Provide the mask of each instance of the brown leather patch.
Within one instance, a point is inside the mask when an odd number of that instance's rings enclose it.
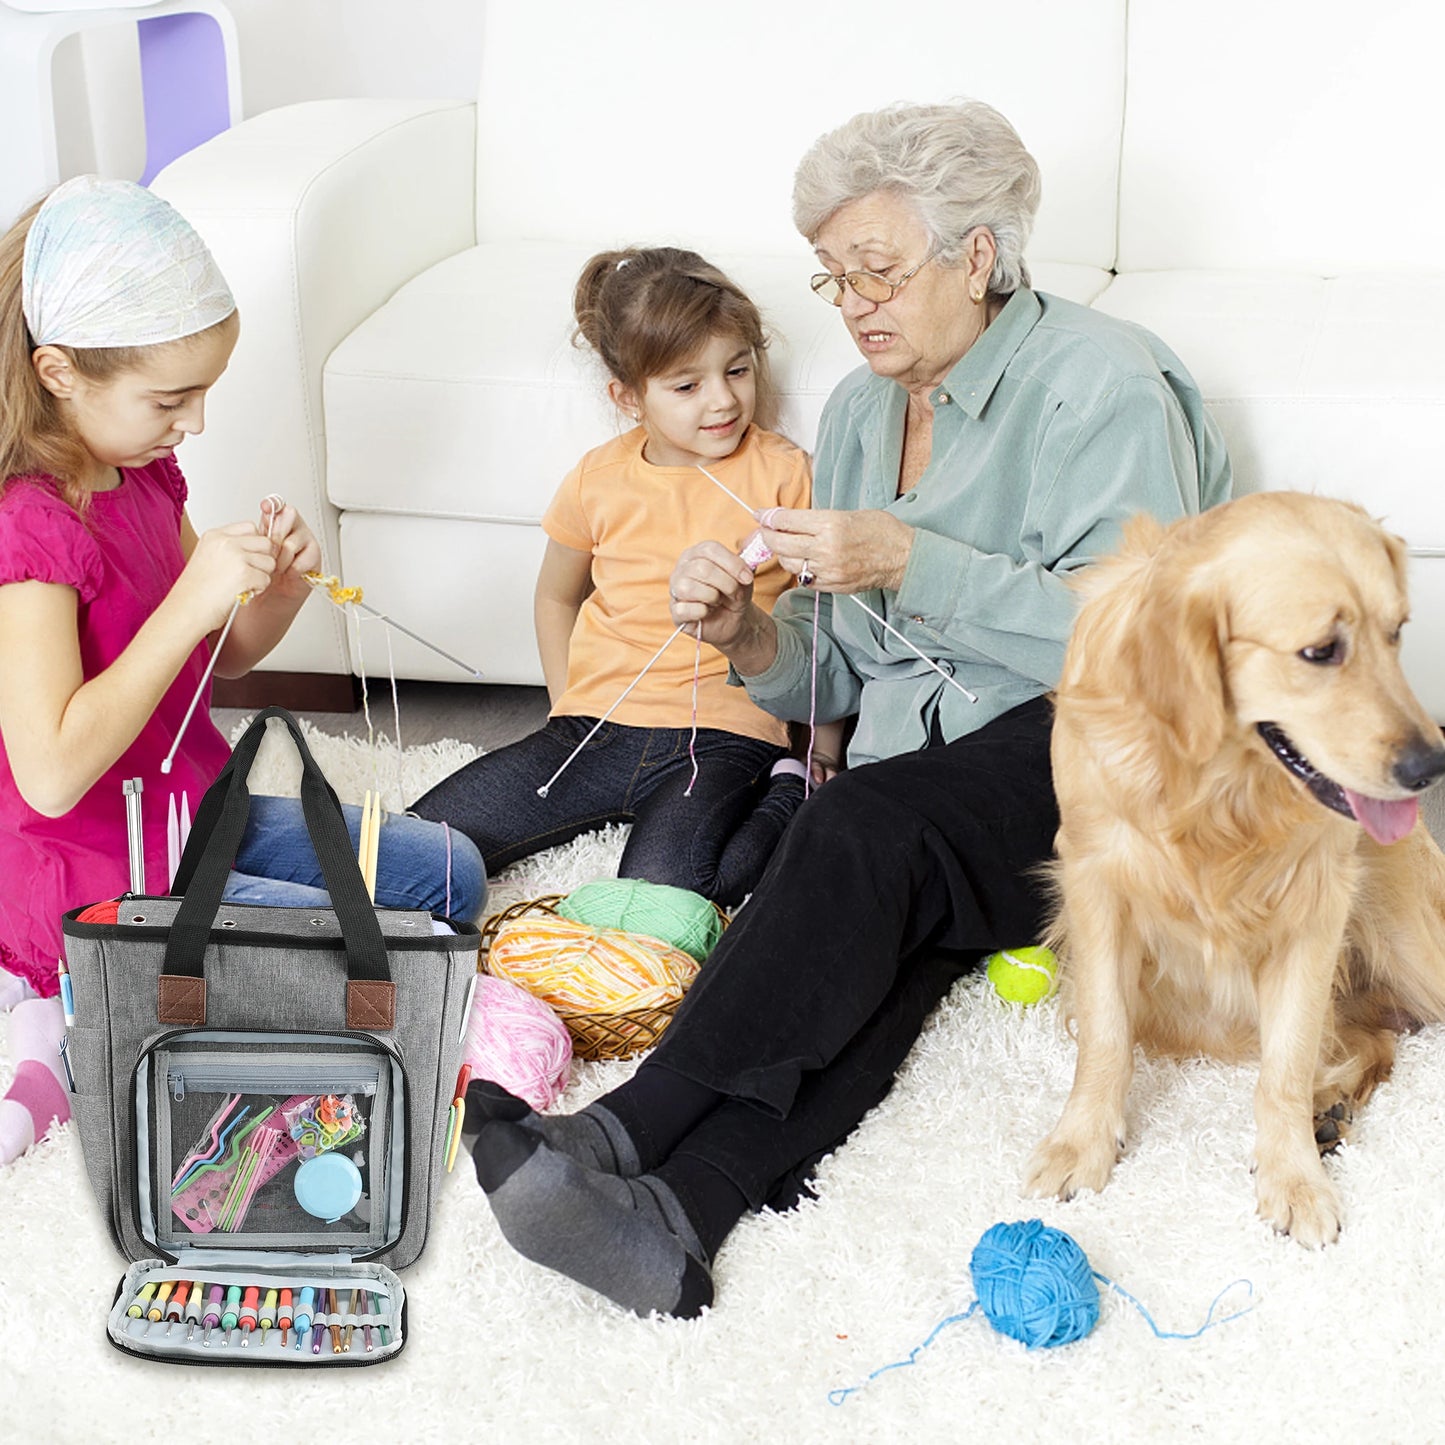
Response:
[[[206,983],[204,979],[185,976],[161,975],[159,979],[158,998],[158,1022],[189,1026],[204,1025],[206,1018]]]
[[[347,985],[347,999],[346,1022],[348,1028],[381,1031],[391,1031],[394,1026],[395,996],[395,983],[391,981],[350,980]]]

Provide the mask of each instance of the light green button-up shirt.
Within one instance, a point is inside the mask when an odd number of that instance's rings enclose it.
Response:
[[[821,722],[859,714],[848,757],[852,766],[925,747],[933,723],[950,742],[1056,686],[1076,603],[1066,576],[1115,548],[1125,519],[1144,510],[1167,522],[1227,500],[1231,472],[1223,442],[1188,371],[1158,338],[1138,326],[1042,293],[1021,289],[931,395],[934,412],[931,460],[915,487],[898,496],[907,392],[863,367],[840,383],[823,411],[814,463],[815,507],[885,509],[917,530],[900,589],[860,593],[864,602],[979,698],[972,703],[846,597],[819,596],[815,719]],[[768,671],[743,680],[752,699],[776,716],[805,721],[811,712],[814,594],[799,587],[777,603],[778,654]]]

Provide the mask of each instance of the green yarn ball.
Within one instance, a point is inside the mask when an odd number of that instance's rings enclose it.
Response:
[[[602,879],[577,887],[558,904],[556,910],[561,916],[589,927],[611,929],[658,938],[702,963],[720,938],[724,923],[711,903],[697,893],[673,886],[654,884],[642,879]]]

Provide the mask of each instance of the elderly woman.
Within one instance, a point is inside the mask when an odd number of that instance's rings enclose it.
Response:
[[[712,1300],[711,1258],[745,1211],[797,1202],[814,1168],[883,1097],[933,1007],[988,952],[1036,938],[1048,907],[1037,877],[1058,826],[1049,759],[1050,702],[1073,612],[1068,576],[1113,547],[1126,517],[1144,509],[1167,521],[1226,499],[1229,462],[1190,375],[1160,340],[1140,328],[1031,290],[1023,253],[1040,194],[1036,165],[1007,121],[985,104],[894,107],[859,116],[815,143],[796,173],[794,217],[823,265],[812,288],[839,311],[867,364],[840,383],[823,412],[815,464],[815,511],[782,511],[764,539],[803,583],[768,614],[751,601],[752,572],[723,546],[708,541],[684,553],[672,576],[673,616],[724,652],[752,699],[784,719],[858,717],[846,770],[800,808],[752,899],[718,945],[661,1043],[630,1081],[576,1115],[542,1119],[492,1085],[475,1086],[471,1105],[485,1120],[473,1157],[502,1231],[517,1250],[637,1311],[691,1316]]]

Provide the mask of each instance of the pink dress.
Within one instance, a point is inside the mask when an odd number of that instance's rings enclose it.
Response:
[[[63,950],[61,919],[65,911],[123,894],[130,884],[123,779],[141,777],[147,891],[163,893],[167,885],[167,798],[187,792],[192,817],[205,790],[229,757],[229,746],[208,717],[209,694],[196,709],[168,776],[159,771],[209,658],[205,642],[196,647],[134,743],[65,816],[53,819],[35,812],[21,799],[0,737],[0,966],[27,979],[42,996],[58,992],[57,962]],[[50,478],[12,479],[0,497],[0,584],[31,580],[68,585],[77,591],[80,653],[85,678],[95,677],[120,655],[171,588],[184,566],[178,531],[188,488],[174,459],[164,457],[139,469],[123,469],[121,486],[93,496],[88,514],[82,518],[62,500]],[[0,687],[24,686],[23,679],[4,678]]]

